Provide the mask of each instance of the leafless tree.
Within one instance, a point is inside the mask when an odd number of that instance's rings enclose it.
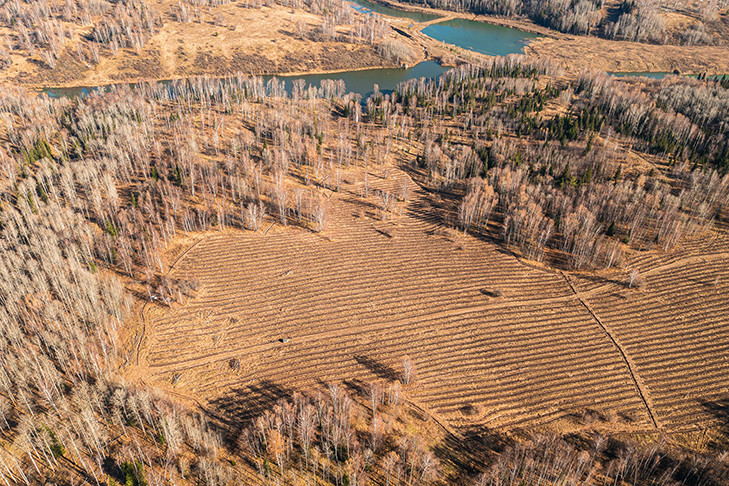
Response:
[[[402,373],[401,380],[404,385],[410,385],[414,377],[415,371],[415,364],[410,358],[406,356],[402,362],[403,369]]]
[[[261,200],[257,203],[249,202],[245,208],[245,214],[242,216],[246,222],[246,226],[253,231],[259,231],[262,221],[265,216],[265,206]],[[243,213],[243,205],[241,202],[241,210]]]

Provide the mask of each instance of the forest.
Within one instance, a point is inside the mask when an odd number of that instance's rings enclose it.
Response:
[[[262,232],[274,223],[322,234],[331,233],[329,197],[354,178],[362,201],[373,201],[382,220],[393,220],[411,198],[405,185],[393,192],[374,188],[369,171],[395,161],[423,190],[444,196],[438,224],[497,243],[523,259],[574,272],[622,267],[626,253],[642,251],[668,252],[687,238],[725,228],[729,220],[729,90],[726,81],[669,77],[663,80],[623,80],[587,70],[570,81],[554,63],[512,56],[455,68],[436,80],[412,80],[387,93],[377,91],[365,101],[331,80],[312,87],[297,82],[289,95],[277,78],[265,83],[260,77],[202,78],[93,91],[84,97],[53,99],[6,88],[0,95],[1,151],[0,260],[4,277],[1,282],[0,475],[3,484],[222,484],[238,481],[268,484],[456,484],[509,485],[559,477],[562,484],[727,484],[729,473],[724,455],[594,435],[579,440],[539,434],[505,437],[497,459],[488,459],[459,437],[452,456],[409,427],[407,391],[418,375],[405,357],[398,382],[386,386],[372,383],[355,395],[332,383],[325,390],[279,402],[247,423],[235,423],[179,403],[174,397],[126,379],[123,371],[134,359],[134,345],[119,334],[140,305],[171,307],[193,299],[201,284],[194,280],[168,278],[166,249],[184,235],[231,231]],[[100,43],[110,47],[141,44],[158,22],[143,3],[115,3],[116,21],[94,27],[89,46]],[[76,18],[93,15],[102,3],[66,4],[63,10],[14,2],[2,7],[26,9],[17,30],[55,14]],[[53,21],[46,22],[48,36],[27,35],[27,47],[61,42]],[[362,31],[363,38],[375,36],[376,25]],[[629,285],[640,285],[640,276],[633,270]]]

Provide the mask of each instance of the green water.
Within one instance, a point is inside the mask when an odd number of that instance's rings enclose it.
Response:
[[[367,0],[353,0],[354,8],[358,11],[365,13],[373,12],[392,17],[403,18],[409,18],[416,22],[427,22],[441,17],[438,15],[430,14],[419,12],[414,12],[397,9],[389,7]]]
[[[504,56],[510,54],[523,53],[524,46],[538,35],[506,27],[464,19],[453,19],[427,26],[422,32],[431,38],[469,50],[492,56]]]
[[[430,37],[443,42],[489,55],[500,56],[517,53],[523,53],[524,46],[538,35],[519,30],[487,23],[463,19],[453,19],[427,26],[422,32]],[[361,12],[375,12],[388,16],[402,18],[409,18],[416,22],[424,22],[441,18],[437,15],[407,11],[384,6],[368,0],[353,0],[357,10]]]
[[[536,35],[517,30],[485,23],[461,19],[456,19],[428,26],[422,31],[427,35],[444,42],[491,55],[504,55],[523,52],[524,45]],[[307,86],[318,86],[322,80],[344,80],[346,91],[361,95],[365,100],[373,91],[376,84],[381,92],[390,92],[400,83],[411,79],[428,78],[436,78],[446,70],[435,61],[427,61],[406,69],[398,69],[380,68],[329,74],[316,74],[300,76],[277,76],[284,81],[286,92],[291,93],[293,81],[303,79]],[[415,22],[432,21],[440,16],[425,13],[411,12],[388,7],[366,0],[354,0],[354,8],[364,12],[375,12],[392,17],[409,18]],[[92,92],[110,89],[103,87],[49,88],[42,91],[50,97],[75,97],[84,96]],[[263,76],[264,82],[268,82],[273,76]]]
[[[406,69],[387,69],[379,68],[328,74],[316,74],[300,76],[277,76],[277,78],[284,81],[287,93],[291,93],[293,81],[303,79],[307,86],[319,87],[321,80],[343,80],[346,87],[346,92],[353,92],[361,95],[364,99],[372,93],[376,84],[381,92],[388,92],[392,90],[400,83],[409,79],[428,78],[435,78],[441,75],[446,69],[434,61],[426,61]],[[41,91],[51,97],[75,97],[84,96],[94,91],[107,90],[107,87],[78,87],[76,88],[49,88]],[[268,82],[273,76],[263,76],[264,82]],[[170,81],[162,81],[163,84],[170,84]],[[133,88],[136,84],[130,84]]]

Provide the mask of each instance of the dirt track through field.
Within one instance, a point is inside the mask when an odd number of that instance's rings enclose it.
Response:
[[[587,302],[580,295],[569,280],[569,278],[563,273],[565,279],[581,303],[609,338],[622,357],[624,362],[627,367],[638,393],[646,408],[654,427],[658,428],[658,423],[646,397],[646,393],[641,385],[639,380],[635,373],[634,368],[625,352],[615,338],[613,334],[598,317]]]
[[[727,273],[727,260],[720,257],[696,258],[695,249],[630,262],[647,276],[647,290],[628,289],[616,278],[571,276],[568,283],[559,273],[525,265],[493,243],[445,230],[427,195],[419,191],[396,223],[375,220],[375,210],[347,192],[331,198],[329,231],[323,236],[298,228],[275,226],[266,234],[245,232],[216,233],[205,237],[179,260],[170,274],[178,278],[193,277],[200,279],[200,293],[184,305],[169,309],[154,306],[147,309],[147,335],[139,361],[148,379],[169,388],[173,376],[179,374],[178,391],[204,402],[213,413],[245,421],[278,399],[290,396],[296,390],[314,390],[330,382],[343,382],[352,389],[361,389],[374,380],[397,380],[403,357],[408,356],[416,363],[417,375],[407,397],[450,426],[527,427],[556,422],[564,427],[579,427],[597,415],[603,423],[626,430],[688,430],[716,419],[711,406],[726,394],[729,303],[720,296],[727,291],[727,282],[715,276]],[[711,280],[711,288],[701,301],[690,279]],[[670,287],[680,292],[670,302],[665,299]],[[499,290],[502,297],[485,295]]]

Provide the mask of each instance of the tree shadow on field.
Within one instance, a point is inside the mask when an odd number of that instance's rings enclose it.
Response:
[[[598,275],[593,275],[584,273],[574,277],[575,283],[579,283],[580,280],[587,281],[596,284],[612,284],[616,286],[621,289],[629,288],[629,281],[625,278],[613,277]]]
[[[710,447],[724,449],[729,445],[729,396],[725,396],[715,400],[702,400],[701,403],[702,407],[710,413],[714,417],[717,426],[723,436],[718,442],[712,441],[707,445]]]
[[[293,393],[289,389],[269,380],[265,379],[246,386],[232,389],[223,396],[210,402],[208,413],[221,423],[233,429],[240,429],[245,427],[267,410],[271,409],[276,403],[282,400],[291,400]]]
[[[342,197],[342,201],[349,204],[354,208],[358,210],[363,210],[363,216],[375,219],[380,219],[376,216],[380,208],[372,202],[364,200],[361,197],[350,191],[351,196],[346,196]],[[355,211],[354,215],[358,214]]]
[[[463,234],[460,224],[459,208],[467,190],[466,182],[456,181],[449,187],[435,187],[428,182],[429,176],[426,169],[414,165],[411,160],[402,160],[398,168],[409,175],[419,188],[413,191],[411,199],[407,206],[407,215],[437,228],[426,232],[431,235],[442,236],[454,241],[447,233],[457,228]],[[547,247],[553,251],[546,251],[542,264],[536,265],[531,263],[517,251],[507,247],[504,241],[502,228],[506,216],[497,204],[491,213],[488,223],[484,227],[471,226],[467,233],[472,237],[495,245],[498,252],[514,257],[523,265],[539,270],[553,273],[561,270],[568,271],[572,270],[567,254],[555,250],[554,245]],[[595,276],[594,280],[598,283],[605,283],[623,286],[624,280]]]
[[[354,378],[350,379],[343,380],[343,385],[346,389],[349,392],[361,400],[365,401],[368,397],[368,389],[367,385],[361,380]]]
[[[457,435],[449,434],[432,449],[440,461],[451,464],[452,476],[446,478],[446,484],[473,484],[473,479],[483,473],[488,465],[493,463],[500,453],[513,444],[513,440],[483,425],[475,425],[462,428]]]
[[[456,211],[455,198],[449,200],[441,193],[437,191],[431,191],[422,188],[415,193],[421,197],[415,198],[408,204],[407,211],[409,215],[424,222],[449,228],[455,220],[457,214]]]
[[[377,376],[379,378],[392,381],[399,379],[399,375],[393,368],[365,355],[358,354],[354,356],[355,361]]]
[[[497,456],[514,443],[512,439],[483,425],[474,425],[462,427],[452,432],[433,416],[403,396],[402,401],[403,415],[408,416],[417,423],[432,420],[438,425],[443,433],[442,439],[431,445],[431,449],[441,463],[448,466],[440,468],[445,471],[451,471],[437,485],[456,485],[471,486],[475,478],[485,471],[486,467],[494,462]],[[369,399],[370,387],[370,382],[355,378],[351,378],[343,381],[342,385],[352,398],[366,409],[370,407]],[[388,447],[394,450],[399,447],[399,439],[394,436],[388,436],[389,443]],[[327,383],[320,381],[321,387],[328,387]],[[371,362],[375,361],[370,358],[365,358]],[[369,440],[365,436],[361,440]]]

